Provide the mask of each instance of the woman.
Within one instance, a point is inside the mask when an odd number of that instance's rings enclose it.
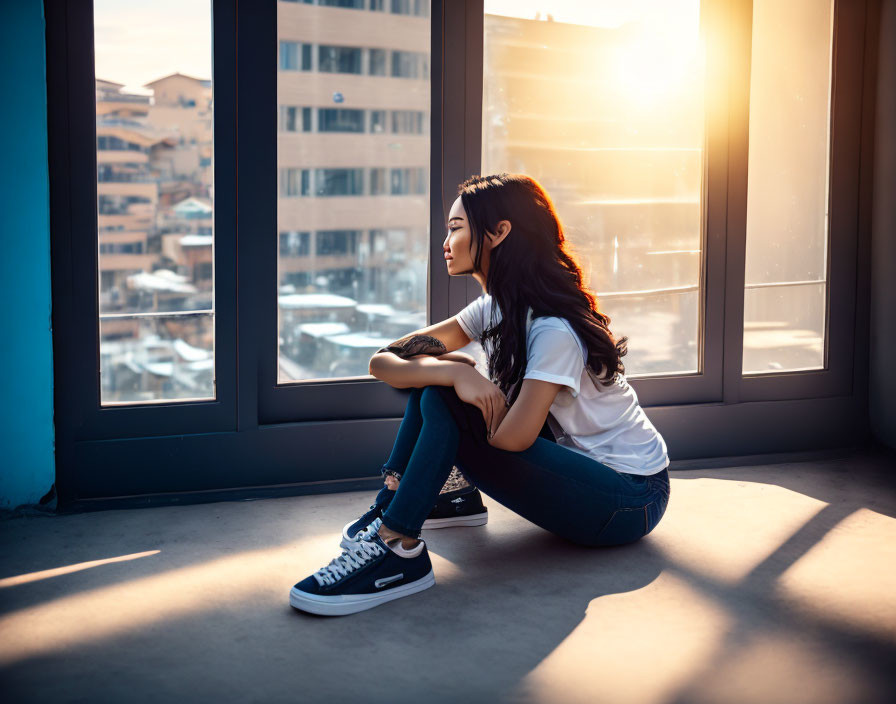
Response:
[[[324,614],[349,614],[424,590],[436,583],[421,529],[455,462],[474,486],[528,520],[572,542],[592,547],[634,542],[654,529],[666,510],[670,492],[666,442],[641,409],[636,394],[624,376],[625,337],[617,341],[608,329],[610,318],[599,311],[593,295],[583,286],[581,269],[569,251],[552,201],[537,181],[523,174],[502,174],[465,180],[449,213],[444,249],[449,275],[472,274],[485,293],[452,318],[420,330],[375,353],[369,372],[397,388],[412,388],[393,454],[380,471],[389,475],[374,507],[343,534],[343,554],[292,587],[289,602],[299,609]],[[458,349],[478,339],[488,357],[488,378],[479,373]]]

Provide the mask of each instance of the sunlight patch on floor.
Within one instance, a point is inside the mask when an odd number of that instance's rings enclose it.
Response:
[[[773,484],[703,478],[672,481],[670,502],[665,515],[651,536],[659,541],[670,559],[714,579],[736,584],[771,555],[789,538],[829,504],[823,501]]]
[[[593,704],[597,702],[665,702],[698,672],[717,649],[732,621],[725,610],[676,576],[664,571],[649,585],[635,591],[603,596],[591,601],[581,624],[523,680],[510,700],[516,702],[562,702],[566,704]]]
[[[167,569],[164,562],[156,563],[161,572],[115,584],[93,588],[9,613],[0,619],[0,666],[6,666],[37,656],[62,651],[119,635],[187,614],[239,605],[244,608],[268,608],[269,604],[279,601],[286,605],[290,587],[341,553],[332,536],[314,536],[276,547],[242,552],[183,567]]]
[[[860,508],[845,518],[807,553],[781,575],[776,586],[776,594],[803,613],[824,620],[861,629],[896,643],[896,519],[865,508]]]
[[[102,565],[132,560],[158,554],[160,550],[152,550],[143,552],[96,560],[28,573],[0,579],[0,588],[7,588],[72,573]]]

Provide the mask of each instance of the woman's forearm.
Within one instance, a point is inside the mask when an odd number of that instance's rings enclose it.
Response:
[[[428,385],[453,386],[458,370],[470,366],[464,362],[442,359],[424,354],[408,359],[402,358],[391,352],[378,352],[370,359],[369,368],[370,374],[396,388],[420,388]]]

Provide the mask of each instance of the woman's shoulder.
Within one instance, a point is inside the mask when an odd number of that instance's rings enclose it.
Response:
[[[530,330],[535,331],[543,329],[555,329],[568,331],[576,340],[580,338],[573,327],[567,319],[563,317],[554,315],[545,315],[547,316],[533,317]]]
[[[528,334],[527,343],[531,343],[537,336],[538,332],[546,330],[556,330],[566,334],[556,335],[552,335],[551,342],[558,342],[567,337],[572,342],[577,344],[584,358],[586,351],[586,347],[581,338],[566,318],[560,316],[548,315],[549,316],[533,317]]]

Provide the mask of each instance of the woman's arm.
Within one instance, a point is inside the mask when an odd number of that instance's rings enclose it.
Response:
[[[379,351],[370,359],[369,374],[396,388],[420,388],[428,385],[453,386],[458,370],[468,367],[467,363],[450,359],[441,359],[424,353],[408,359],[404,359],[393,353]]]
[[[369,373],[397,388],[420,387],[427,385],[453,386],[457,364],[475,366],[476,361],[470,356],[458,351],[448,352],[444,343],[436,337],[424,334],[412,333],[377,351],[370,360]]]

